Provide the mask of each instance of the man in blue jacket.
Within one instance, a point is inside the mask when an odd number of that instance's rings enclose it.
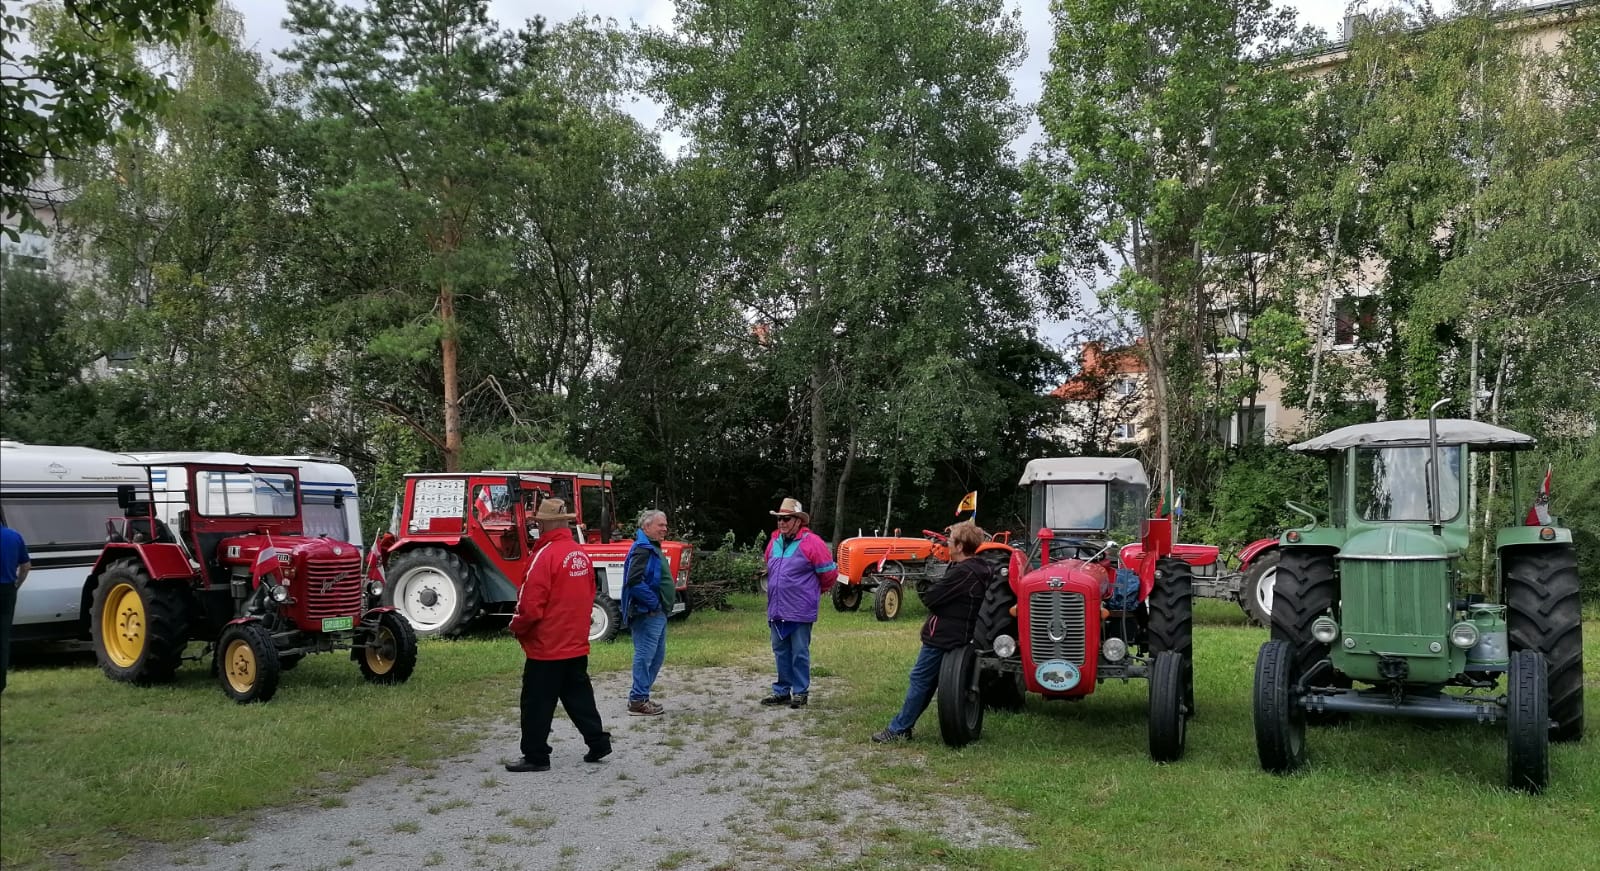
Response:
[[[664,707],[650,698],[651,690],[664,662],[667,618],[675,603],[675,587],[661,544],[669,530],[665,512],[651,508],[641,514],[635,539],[624,564],[625,579],[620,603],[624,624],[630,626],[634,647],[632,687],[629,694],[628,713],[633,716],[657,716],[663,713]]]
[[[0,692],[4,691],[9,663],[11,634],[18,589],[31,570],[30,556],[22,536],[6,525],[4,515],[0,511]]]

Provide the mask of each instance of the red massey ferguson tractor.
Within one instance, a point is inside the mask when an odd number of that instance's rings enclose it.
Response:
[[[623,563],[632,541],[613,538],[615,512],[609,478],[597,474],[537,471],[533,472],[422,473],[408,475],[388,531],[380,535],[373,548],[387,582],[384,601],[400,611],[420,636],[458,635],[479,613],[509,614],[513,609],[534,548],[536,531],[526,520],[544,498],[559,497],[579,516],[573,532],[596,570],[597,592],[591,614],[590,641],[611,640],[621,624],[620,603]],[[689,612],[682,593],[688,582],[693,547],[683,542],[667,541],[663,545],[679,596],[671,617],[682,620]]]
[[[344,541],[305,535],[298,472],[295,468],[191,462],[142,464],[151,482],[142,494],[132,485],[118,489],[124,516],[107,521],[108,541],[88,580],[93,591],[90,632],[101,669],[113,680],[145,685],[171,681],[190,641],[204,641],[225,694],[239,703],[268,702],[277,690],[282,672],[293,668],[305,655],[348,649],[368,682],[397,685],[411,677],[417,658],[417,640],[409,625],[393,609],[380,606],[381,582],[365,580],[360,549]]]
[[[1019,556],[987,592],[977,616],[973,643],[945,654],[939,679],[938,708],[941,735],[947,744],[960,747],[980,737],[985,707],[1020,710],[1027,692],[1052,700],[1080,701],[1105,680],[1147,679],[1149,686],[1149,753],[1156,762],[1176,761],[1184,753],[1187,721],[1194,713],[1192,674],[1192,570],[1183,559],[1172,556],[1172,527],[1168,518],[1144,519],[1149,485],[1137,460],[1094,458],[1037,459],[1028,463],[1020,484],[1031,488],[1031,528],[1037,529],[1037,567],[1028,572]],[[1117,568],[1116,536],[1142,529],[1143,554],[1137,571]]]

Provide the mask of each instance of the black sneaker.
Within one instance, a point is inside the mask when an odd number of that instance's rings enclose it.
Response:
[[[610,740],[610,733],[603,733],[603,739],[595,744],[591,744],[588,751],[583,757],[583,761],[589,763],[598,763],[613,752]]]
[[[774,707],[786,705],[790,705],[792,701],[792,696],[788,694],[781,694],[775,693],[770,696],[762,699],[759,703],[763,706]]]
[[[790,698],[787,705],[792,709],[796,709],[807,706],[808,700],[808,693],[795,693]]]
[[[875,743],[909,742],[912,738],[912,731],[909,729],[902,732],[897,732],[885,727],[885,729],[871,736],[871,740]]]
[[[538,772],[549,771],[551,767],[548,760],[542,761],[534,761],[524,758],[512,763],[507,763],[504,767],[509,772],[521,773],[522,772]]]

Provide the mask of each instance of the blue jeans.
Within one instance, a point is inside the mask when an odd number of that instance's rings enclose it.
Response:
[[[630,625],[634,648],[632,675],[632,684],[629,695],[629,702],[648,700],[654,683],[664,663],[667,618],[665,612],[658,611],[648,614],[636,615],[631,618]]]
[[[780,696],[785,695],[808,694],[810,681],[810,646],[813,623],[789,623],[785,628],[789,629],[788,638],[783,637],[777,626],[770,626],[771,643],[775,658],[777,671],[777,680],[772,686],[773,693]]]
[[[910,672],[908,690],[901,710],[893,719],[888,727],[891,732],[900,733],[909,731],[929,705],[935,694],[943,655],[946,651],[923,644]]]

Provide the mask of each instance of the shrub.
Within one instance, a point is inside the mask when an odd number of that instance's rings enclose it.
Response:
[[[714,549],[696,549],[689,587],[686,591],[687,602],[693,610],[726,610],[728,595],[734,592],[753,592],[758,590],[760,575],[764,568],[762,549],[755,545],[740,546],[736,543],[733,533],[729,530]]]

